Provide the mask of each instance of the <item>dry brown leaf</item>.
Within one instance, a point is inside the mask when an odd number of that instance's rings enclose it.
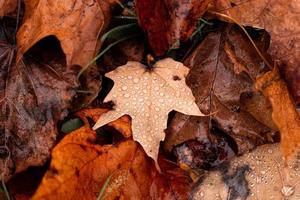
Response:
[[[281,155],[280,149],[278,144],[273,144],[271,145],[263,145],[252,152],[236,158],[227,164],[222,165],[216,169],[208,173],[201,184],[195,189],[192,200],[214,200],[216,199],[221,200],[235,199],[254,200],[280,200],[285,199],[292,200],[296,200],[300,199],[300,169],[297,163],[290,163],[286,168]]]
[[[262,61],[259,57],[247,38],[238,29],[229,27],[220,33],[208,35],[198,47],[185,62],[185,66],[190,66],[191,70],[187,78],[187,84],[192,90],[195,96],[197,104],[204,114],[214,113],[213,115],[205,117],[185,116],[179,113],[176,114],[169,127],[165,147],[166,149],[170,150],[175,146],[187,140],[207,138],[208,133],[212,131],[212,126],[223,131],[232,137],[238,145],[238,153],[244,153],[255,147],[256,145],[263,144],[269,140],[265,137],[273,132],[270,128],[274,128],[271,117],[271,105],[264,97],[258,98],[251,98],[258,96],[258,92],[252,91],[253,83],[249,76],[242,70],[236,70],[236,61],[245,64],[241,69],[247,69],[247,73],[252,77],[255,77],[266,69]],[[228,48],[226,48],[230,43],[230,55],[228,52]],[[264,46],[258,41],[259,47]],[[210,123],[215,121],[214,126]],[[230,59],[231,56],[234,60]]]
[[[116,145],[105,145],[103,146],[96,144],[96,132],[91,130],[87,125],[67,135],[53,150],[50,168],[44,177],[41,184],[32,199],[37,200],[43,199],[88,200],[96,199],[104,183],[111,174],[112,176],[108,186],[105,191],[104,199],[186,199],[191,186],[190,178],[181,170],[165,162],[162,166],[163,175],[157,171],[153,162],[145,153],[139,144],[131,140],[123,141]],[[92,110],[88,111],[88,115],[93,114],[97,115],[103,113],[104,109],[93,112]],[[130,123],[127,123],[127,128],[130,128]],[[115,124],[122,122],[118,119]]]
[[[265,29],[270,33],[271,37],[269,52],[272,56],[274,61],[279,65],[280,69],[284,72],[286,80],[297,102],[300,102],[300,70],[298,66],[300,65],[300,53],[299,49],[300,43],[300,0],[250,0],[246,1],[242,0],[219,0],[215,2],[215,10],[222,12],[230,16],[239,21],[242,25],[255,27]]]
[[[256,89],[261,90],[271,103],[273,108],[272,117],[274,121],[280,132],[281,138],[281,147],[283,155],[286,159],[291,157],[291,156],[295,155],[295,152],[299,151],[300,141],[300,117],[297,111],[293,100],[289,94],[288,89],[284,81],[280,77],[278,70],[274,68],[274,70],[267,73],[257,79],[255,85]]]
[[[203,116],[195,103],[195,99],[191,91],[187,86],[184,79],[190,70],[182,64],[169,58],[159,61],[150,69],[138,62],[130,62],[105,75],[114,81],[114,87],[103,101],[107,102],[112,101],[115,105],[113,110],[101,115],[94,127],[96,129],[106,124],[119,118],[124,115],[130,115],[132,119],[132,123],[133,139],[141,144],[147,154],[157,163],[157,159],[160,142],[166,137],[164,131],[167,127],[168,114],[173,110],[189,115]]]
[[[24,58],[18,63],[14,63],[14,47],[2,41],[0,44],[1,65],[0,70],[0,165],[1,176],[6,180],[16,173],[24,170],[29,166],[43,165],[50,155],[50,151],[54,144],[58,133],[56,127],[57,122],[66,116],[71,105],[71,101],[75,94],[75,90],[78,86],[76,80],[76,74],[70,70],[66,70],[66,66],[60,63],[65,62],[58,56],[64,54],[56,49],[55,54],[51,57],[51,52],[48,48],[47,56],[48,60],[46,62],[36,57]]]
[[[186,40],[192,34],[196,27],[199,19],[204,13],[207,9],[208,5],[212,0],[192,0],[188,1],[184,0],[135,0],[136,4],[136,8],[140,26],[147,32],[148,38],[149,43],[153,50],[156,55],[163,55],[172,45],[176,46],[180,40]]]
[[[76,65],[84,66],[90,62],[97,52],[99,45],[97,40],[99,35],[104,29],[109,21],[110,7],[110,2],[106,1],[90,0],[63,0],[65,1],[57,0],[48,1],[46,0],[25,0],[25,14],[22,25],[19,30],[17,36],[17,40],[19,57],[38,41],[47,36],[53,35],[57,37],[61,43],[62,48],[66,56],[67,66]]]
[[[18,0],[0,0],[0,17],[2,17],[14,11],[17,7]]]

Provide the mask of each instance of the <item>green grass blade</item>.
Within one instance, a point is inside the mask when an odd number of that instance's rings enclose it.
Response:
[[[104,194],[108,186],[108,184],[109,184],[112,177],[114,173],[112,173],[106,180],[103,185],[101,189],[97,198],[97,200],[102,200],[102,199],[104,196]]]
[[[97,61],[97,59],[98,59],[104,55],[108,50],[117,44],[121,42],[129,39],[132,38],[139,36],[141,34],[133,34],[135,35],[130,35],[126,37],[120,39],[114,42],[109,45],[104,49],[93,59],[84,67],[82,68],[78,74],[77,78],[79,79],[79,78],[88,67]]]

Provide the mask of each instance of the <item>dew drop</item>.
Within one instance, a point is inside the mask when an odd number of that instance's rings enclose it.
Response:
[[[130,96],[127,92],[124,96],[124,97],[129,98]]]
[[[139,79],[138,78],[134,78],[133,81],[135,83],[139,83]]]
[[[127,86],[123,85],[125,86],[122,86],[122,90],[124,91],[127,90]]]
[[[132,76],[128,76],[128,79],[131,80],[132,78]]]
[[[162,103],[165,101],[163,99],[159,99],[159,102]]]
[[[164,94],[162,93],[158,94],[161,96],[164,96]]]
[[[287,197],[290,196],[294,193],[295,189],[294,187],[290,186],[283,186],[281,191],[283,195]]]

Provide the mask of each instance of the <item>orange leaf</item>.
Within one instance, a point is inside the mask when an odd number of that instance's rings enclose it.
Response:
[[[4,16],[12,12],[16,9],[17,5],[17,0],[0,0],[0,17]]]
[[[257,79],[255,85],[256,89],[261,90],[266,97],[268,98],[272,105],[273,111],[272,116],[273,120],[280,131],[281,137],[281,147],[283,155],[286,159],[292,156],[298,148],[300,144],[300,118],[295,106],[294,102],[289,94],[288,89],[286,85],[281,78],[276,68],[272,71],[268,72],[261,77]]]
[[[51,165],[32,200],[47,199],[62,199],[66,200],[71,199],[89,200],[96,199],[103,185],[109,176],[112,175],[109,184],[105,190],[104,199],[187,199],[188,193],[191,185],[190,178],[181,170],[162,160],[161,165],[164,173],[162,175],[157,171],[153,162],[145,153],[139,144],[131,140],[126,140],[116,145],[105,145],[103,146],[96,144],[96,132],[92,130],[87,125],[79,129],[64,137],[62,141],[53,149]],[[97,115],[107,111],[104,109],[99,109],[95,110],[85,110],[81,113],[82,117],[84,112]],[[123,123],[122,120],[116,120],[115,124]],[[129,128],[131,123],[126,123]]]
[[[44,0],[25,0],[25,11],[24,22],[20,28],[17,35],[17,42],[19,50],[18,58],[23,54],[38,41],[47,36],[54,35],[60,40],[62,48],[67,57],[67,65],[78,65],[85,66],[94,57],[99,45],[97,43],[98,35],[102,32],[108,21],[110,5],[108,1],[101,1],[93,0],[89,1],[81,0],[54,0],[50,1]]]

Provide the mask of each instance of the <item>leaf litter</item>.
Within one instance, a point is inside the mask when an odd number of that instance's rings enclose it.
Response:
[[[93,64],[80,78],[81,91],[88,90],[90,96],[79,95],[76,99],[93,109],[84,109],[74,115],[69,115],[67,119],[80,118],[86,125],[66,135],[58,135],[61,122],[57,121],[67,114],[70,108],[77,110],[83,106],[70,101],[75,99],[75,85],[68,87],[73,96],[63,95],[57,99],[66,106],[61,111],[59,106],[54,109],[55,117],[44,120],[43,126],[33,126],[38,129],[28,129],[24,132],[16,130],[15,134],[21,134],[21,142],[31,133],[29,141],[34,141],[33,136],[39,135],[44,128],[52,134],[43,137],[42,142],[52,141],[38,149],[26,142],[21,146],[23,150],[30,146],[30,151],[22,151],[27,159],[12,167],[7,179],[16,172],[24,170],[31,165],[42,165],[49,157],[52,146],[59,142],[52,152],[53,158],[47,173],[33,198],[47,198],[52,199],[54,194],[64,198],[99,198],[99,192],[104,190],[102,198],[141,199],[149,198],[160,199],[210,199],[210,195],[217,195],[221,198],[263,199],[265,194],[274,199],[298,199],[298,183],[293,181],[297,173],[297,163],[288,164],[297,160],[299,138],[298,134],[299,120],[296,106],[298,102],[297,43],[298,2],[291,0],[288,5],[282,1],[265,1],[255,0],[243,2],[222,0],[218,1],[141,1],[77,1],[67,5],[66,2],[54,1],[46,7],[47,2],[40,0],[35,1],[25,0],[25,16],[18,35],[18,60],[23,61],[34,70],[31,63],[42,65],[31,57],[21,56],[40,40],[50,35],[57,37],[66,55],[66,64],[62,64],[62,71],[57,65],[51,66],[55,57],[43,60],[61,74],[77,65],[82,69],[94,58],[102,43],[99,39],[108,25],[111,19],[131,23],[138,19],[139,25],[144,29],[146,38],[131,38],[112,46],[118,39],[107,40],[107,47],[97,64]],[[116,106],[105,104],[102,100],[111,83],[99,75],[126,63],[130,57],[138,62],[145,63],[144,57],[149,53],[161,55],[154,60],[160,60],[169,55],[176,59],[187,57],[183,63],[191,70],[185,79],[201,112],[209,115],[201,117],[184,115],[174,112],[165,115],[162,130],[167,127],[165,142],[158,152],[159,142],[155,144],[162,173],[158,173],[154,162],[148,157],[141,145],[133,141],[137,132],[130,126],[136,122],[127,114],[95,131],[90,129],[103,113],[116,112]],[[270,33],[270,37],[262,30],[246,28],[261,53],[259,55],[247,37],[234,26],[214,20],[207,23],[214,24],[210,34],[204,34],[206,27],[195,27],[200,17],[211,19],[216,12],[219,19],[226,21],[231,17],[241,25],[263,28]],[[9,15],[0,21],[5,23],[14,19],[14,1],[10,1],[11,5],[2,15]],[[203,170],[218,165],[233,156],[232,151],[243,156],[221,164],[222,169],[217,168],[209,172]],[[89,164],[79,170],[76,167],[92,156],[102,164]],[[8,183],[8,190],[14,198],[29,198],[28,194],[24,196],[18,194],[12,185]],[[35,111],[36,106],[28,108],[27,96],[23,94],[26,112]],[[117,13],[122,10],[122,14],[111,15],[111,9],[116,3],[120,6]],[[104,150],[111,160],[105,161],[104,156],[93,153]],[[13,60],[12,68],[3,70],[10,74],[19,64]],[[257,148],[261,144],[278,142],[280,135],[281,145],[268,145]],[[23,82],[30,95],[34,95],[24,77]],[[133,151],[139,155],[124,162]],[[35,37],[40,25],[44,27],[41,35]],[[264,60],[278,68],[280,73],[262,61]],[[80,26],[82,19],[91,28]],[[41,79],[39,75],[33,74],[34,82]],[[100,87],[104,88],[98,98],[95,97]],[[174,167],[165,170],[165,161]],[[93,21],[101,14],[103,21]],[[71,178],[62,183],[56,180],[65,180],[70,174]],[[200,185],[192,183],[187,174]],[[90,9],[96,9],[93,13],[84,13]],[[32,42],[19,43],[29,38]],[[53,18],[49,17],[50,11],[55,13]],[[60,17],[69,19],[61,23]],[[33,151],[39,158],[31,157]],[[195,192],[189,193],[193,184]],[[213,188],[205,186],[208,181]],[[77,75],[73,72],[70,81]],[[186,171],[175,167],[175,163]],[[56,81],[48,91],[57,85]],[[48,189],[58,191],[52,194]],[[134,8],[137,12],[136,18],[133,12]],[[55,28],[51,28],[47,20],[52,24]],[[274,165],[274,157],[279,165]],[[7,82],[15,83],[13,78]],[[182,78],[175,76],[174,81]],[[165,137],[164,131],[160,131],[162,136]],[[110,26],[116,26],[113,20]],[[252,154],[247,152],[255,148]],[[122,106],[123,111],[129,107]],[[111,107],[104,110],[100,107]],[[115,159],[122,162],[111,162]],[[209,8],[209,12],[201,16]],[[225,14],[230,17],[221,18]],[[115,105],[121,100],[117,98]],[[46,107],[52,111],[54,107]],[[106,181],[108,186],[102,187]],[[113,168],[121,169],[114,172]],[[79,8],[76,13],[73,8]],[[43,144],[39,141],[33,144]],[[68,9],[72,12],[63,12]]]

